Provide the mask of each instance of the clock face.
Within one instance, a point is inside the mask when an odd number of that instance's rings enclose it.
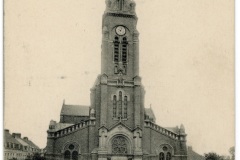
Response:
[[[126,32],[125,28],[122,26],[118,26],[116,29],[116,33],[121,36],[125,34]]]

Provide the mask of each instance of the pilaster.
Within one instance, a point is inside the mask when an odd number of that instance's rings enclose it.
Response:
[[[107,75],[102,75],[101,78],[101,83],[100,81],[101,85],[100,84],[101,88],[101,104],[100,111],[101,115],[100,118],[100,126],[105,126],[107,123],[107,114],[108,110],[107,108],[108,100],[108,96],[107,81]]]

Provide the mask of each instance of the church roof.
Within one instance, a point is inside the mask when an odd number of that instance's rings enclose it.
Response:
[[[188,153],[187,151],[188,155],[188,160],[205,160],[205,157],[199,154],[192,150],[192,147],[188,147]]]
[[[4,139],[5,143],[11,143],[18,144],[22,144],[16,140],[9,132],[10,131],[6,130],[4,132]]]
[[[61,112],[61,115],[76,116],[89,116],[89,106],[79,105],[69,105],[63,104]]]
[[[163,127],[170,131],[175,132],[173,133],[178,133],[179,132],[179,128],[177,127]]]
[[[57,123],[55,126],[55,130],[57,131],[68,127],[73,125],[75,124],[63,123]]]

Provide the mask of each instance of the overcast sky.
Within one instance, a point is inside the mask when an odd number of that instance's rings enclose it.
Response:
[[[136,7],[138,18],[138,29],[140,33],[140,74],[146,91],[145,102],[145,107],[149,107],[151,103],[157,119],[157,124],[164,127],[173,127],[184,123],[187,134],[187,144],[192,146],[194,150],[201,154],[212,151],[222,154],[228,154],[228,149],[234,145],[234,45],[234,0],[229,0],[136,0]],[[58,121],[62,104],[64,98],[67,104],[75,104],[90,105],[90,89],[100,71],[101,39],[101,25],[105,4],[104,0],[40,0],[5,1],[5,109],[4,126],[12,132],[20,132],[23,136],[27,136],[34,142],[42,148],[46,146],[47,136],[46,131],[51,119]]]

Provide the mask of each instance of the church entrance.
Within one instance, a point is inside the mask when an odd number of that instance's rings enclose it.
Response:
[[[110,159],[113,160],[127,160],[129,159],[125,156],[114,156]]]

